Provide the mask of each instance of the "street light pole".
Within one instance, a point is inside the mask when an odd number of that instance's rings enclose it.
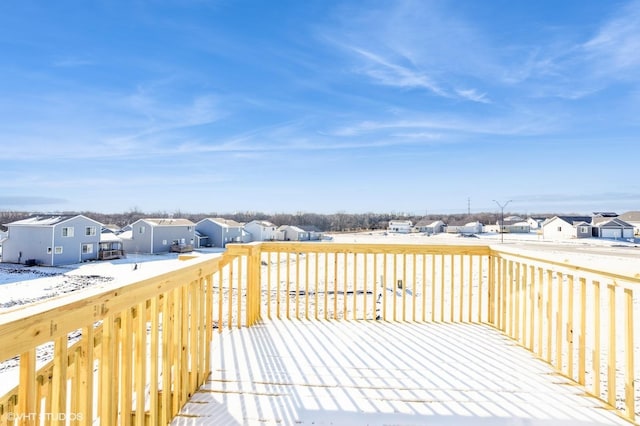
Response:
[[[500,227],[501,239],[501,243],[505,242],[504,241],[504,209],[512,200],[507,201],[503,204],[499,203],[497,200],[493,200],[499,207],[501,211],[501,222]]]

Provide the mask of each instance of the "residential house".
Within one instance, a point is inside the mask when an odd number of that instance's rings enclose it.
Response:
[[[508,233],[529,233],[531,229],[529,222],[518,216],[509,216],[502,219],[496,220],[497,232]]]
[[[251,237],[251,241],[273,241],[278,239],[278,233],[276,225],[268,221],[264,220],[254,220],[244,225],[245,230],[249,233]]]
[[[221,218],[206,218],[196,223],[196,232],[200,234],[201,238],[206,238],[207,246],[220,247],[224,248],[227,243],[241,243],[250,241],[250,237],[248,233],[241,224],[233,220]]]
[[[390,220],[388,226],[388,232],[393,233],[410,233],[413,227],[413,223],[408,220]]]
[[[632,225],[634,229],[634,237],[640,237],[640,211],[629,211],[618,216],[618,219],[625,221],[627,223]]]
[[[147,253],[151,254],[164,253],[172,251],[183,252],[192,250],[195,240],[195,224],[191,221],[187,219],[177,218],[144,218],[138,220],[130,225],[130,230],[126,231],[119,235],[122,240],[124,248],[127,253]]]
[[[299,228],[308,233],[308,240],[315,241],[320,240],[323,238],[324,234],[320,229],[313,225],[298,225]]]
[[[278,239],[284,241],[309,241],[309,233],[305,231],[300,227],[291,225],[283,225],[278,228]]]
[[[536,216],[529,216],[526,221],[529,225],[531,230],[536,230],[541,229],[542,225],[547,218],[546,217]]]
[[[425,233],[429,235],[433,235],[435,234],[444,232],[445,227],[446,227],[445,223],[441,220],[435,220],[437,221],[422,219],[414,226],[414,230],[417,232]]]
[[[591,223],[592,217],[586,216],[554,216],[543,223],[542,230],[543,239],[548,240],[568,239],[579,238],[588,238],[592,236],[592,228]]]
[[[592,220],[592,235],[595,237],[615,239],[630,239],[634,237],[634,226],[618,217],[604,216],[594,216]]]
[[[454,233],[467,235],[474,234],[478,234],[483,232],[483,224],[478,221],[465,223],[466,222],[455,222],[447,224],[446,231],[448,233]]]
[[[23,263],[29,265],[39,265],[56,266],[97,259],[102,225],[98,222],[82,215],[39,215],[7,224],[8,236],[3,242],[2,262]]]

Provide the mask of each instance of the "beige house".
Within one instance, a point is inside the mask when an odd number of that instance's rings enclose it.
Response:
[[[622,220],[627,223],[633,226],[634,232],[634,237],[640,237],[640,211],[630,211],[625,213],[618,216],[618,219]]]

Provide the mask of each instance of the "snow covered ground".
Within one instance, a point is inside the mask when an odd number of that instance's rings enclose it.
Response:
[[[85,288],[99,286],[112,286],[149,273],[169,269],[178,262],[176,253],[167,253],[154,255],[138,254],[130,254],[124,259],[80,263],[61,267],[29,267],[18,265],[0,263],[0,312],[28,303],[35,302]],[[522,234],[506,234],[502,236],[494,233],[480,234],[475,237],[461,237],[457,235],[441,234],[430,236],[421,233],[405,234],[395,234],[378,231],[374,232],[331,234],[331,242],[358,243],[414,244],[500,244],[503,238],[502,248],[533,251],[554,256],[561,251],[567,261],[586,262],[592,267],[599,266],[609,268],[616,267],[620,272],[640,273],[640,245],[625,241],[616,241],[592,238],[588,239],[553,241],[544,241],[536,233]],[[195,252],[202,254],[210,254],[221,253],[222,249],[208,249]],[[612,255],[618,259],[609,257],[598,265],[593,263],[601,258],[600,254]]]
[[[97,262],[90,262],[60,267],[27,267],[23,265],[0,264],[0,313],[14,310],[27,303],[36,303],[46,299],[89,288],[108,288],[175,268],[180,262],[176,253],[157,255],[141,255],[131,254],[125,259]],[[342,243],[428,244],[435,245],[455,244],[464,245],[470,244],[491,245],[508,251],[529,252],[539,257],[575,264],[583,264],[595,269],[615,270],[621,273],[640,276],[640,245],[631,242],[596,239],[585,239],[565,241],[544,241],[538,234],[481,234],[475,237],[461,237],[456,235],[440,234],[433,236],[422,234],[391,234],[384,232],[331,234],[331,242]],[[17,358],[0,363],[0,375],[5,383],[15,383],[17,372]],[[38,351],[39,364],[46,361],[51,349],[47,346]],[[197,253],[204,255],[220,255],[221,251],[213,249]]]

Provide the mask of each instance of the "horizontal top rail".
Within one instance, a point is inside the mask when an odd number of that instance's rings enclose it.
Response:
[[[267,242],[244,244],[227,244],[227,250],[233,254],[244,252],[252,247],[259,247],[260,252],[288,252],[292,253],[299,252],[328,253],[377,253],[381,254],[385,253],[410,254],[448,254],[471,255],[489,255],[491,250],[489,246],[475,245],[444,245],[373,243],[366,244],[360,243],[304,242],[290,242]]]

